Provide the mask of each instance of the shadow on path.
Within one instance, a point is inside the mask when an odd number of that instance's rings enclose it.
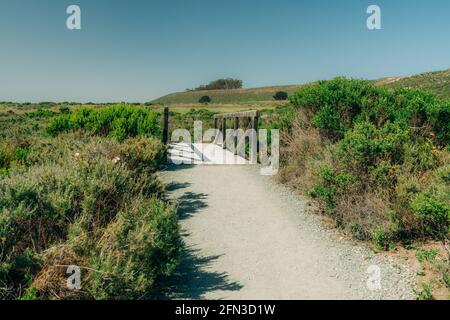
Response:
[[[189,217],[197,212],[202,209],[206,208],[209,205],[203,200],[206,200],[208,196],[207,194],[201,193],[186,192],[178,198],[177,201],[178,214],[180,219],[184,219]]]
[[[194,165],[192,164],[181,164],[177,165],[172,163],[167,163],[162,169],[163,171],[172,172],[180,170],[189,169],[194,167]]]
[[[242,285],[229,279],[229,275],[225,272],[220,272],[214,271],[209,268],[221,256],[208,256],[193,247],[185,247],[180,263],[175,272],[172,276],[160,282],[150,299],[157,299],[161,300],[172,299],[202,299],[208,293],[216,291],[237,291],[241,289]],[[196,193],[188,190],[193,185],[189,182],[181,180],[182,181],[172,181],[166,185],[166,190],[171,198],[176,202],[180,221],[186,219],[197,213],[201,210],[208,207],[207,200],[209,194],[203,193]],[[168,171],[183,170],[192,166],[178,166],[172,165],[165,170]],[[188,233],[182,234],[183,238],[189,237]]]
[[[168,192],[172,192],[177,190],[186,188],[192,185],[190,184],[192,183],[184,182],[183,183],[177,182],[172,182],[168,184],[167,184],[165,188],[166,191]]]
[[[217,256],[201,257],[199,251],[190,248],[186,248],[181,262],[174,275],[160,285],[164,290],[154,298],[157,299],[202,299],[204,294],[216,291],[239,291],[243,286],[236,282],[230,280],[226,272],[214,272],[206,270],[209,264],[221,256]]]
[[[179,215],[179,219],[184,219],[189,217],[200,210],[205,208],[209,205],[204,201],[207,199],[208,195],[204,193],[196,193],[188,191],[180,195],[175,195],[174,199],[175,199],[177,206],[177,210]],[[172,193],[176,192],[176,193],[180,194],[180,190],[190,187],[192,183],[186,182],[180,182],[174,181],[167,184],[165,188],[167,192]]]

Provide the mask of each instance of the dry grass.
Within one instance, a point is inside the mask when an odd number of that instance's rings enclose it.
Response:
[[[67,284],[67,276],[66,272],[69,265],[78,265],[82,271],[81,277],[82,283],[86,281],[91,270],[90,269],[82,266],[89,266],[90,264],[85,255],[83,256],[76,252],[73,245],[68,243],[64,243],[50,248],[43,254],[43,267],[33,280],[32,287],[36,289],[43,296],[59,300],[64,299],[79,299],[83,297],[82,288],[81,291],[75,290],[69,290]]]
[[[281,146],[282,164],[278,177],[279,181],[296,190],[303,192],[307,192],[314,184],[317,180],[319,168],[324,165],[331,162],[331,155],[330,144],[322,138],[318,130],[313,127],[309,122],[307,116],[300,111],[293,123],[292,134],[282,136]]]
[[[389,221],[386,216],[386,212],[388,212],[389,208],[386,201],[381,196],[374,193],[366,193],[364,194],[352,193],[340,197],[336,205],[334,217],[339,225],[344,227],[353,237],[359,240],[367,240],[372,238],[372,233],[375,228],[379,227],[383,230],[389,230]]]

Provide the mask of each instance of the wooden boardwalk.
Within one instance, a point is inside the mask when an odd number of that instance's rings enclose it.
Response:
[[[244,158],[238,155],[234,155],[231,151],[222,148],[222,146],[212,143],[174,143],[169,146],[169,162],[176,164],[198,165],[202,164],[207,165],[241,165],[250,164],[250,162]]]

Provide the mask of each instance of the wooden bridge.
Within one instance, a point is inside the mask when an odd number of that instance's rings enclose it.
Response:
[[[166,106],[164,110],[164,118],[163,141],[165,144],[169,144],[169,161],[176,164],[256,164],[258,145],[258,124],[260,116],[259,111],[249,111],[219,114],[213,116],[214,128],[219,134],[214,134],[214,141],[210,143],[197,142],[185,142],[169,143],[169,110]],[[238,152],[245,142],[245,137],[239,141],[238,135],[234,133],[233,137],[227,136],[227,129],[233,129],[235,133],[243,126],[245,127],[244,133],[249,129],[253,129],[255,143],[253,153],[248,161],[242,153]]]
[[[227,129],[227,120],[232,120],[233,124],[232,129],[236,131],[239,129],[240,123],[246,120],[249,122],[247,128],[248,129],[254,129],[257,134],[258,130],[258,124],[260,115],[259,111],[246,111],[242,112],[229,113],[214,115],[214,128],[222,132],[222,141],[215,141],[220,143],[223,149],[227,148],[226,142],[227,138],[225,133]],[[237,154],[238,138],[236,135],[232,148],[234,148],[234,153]]]

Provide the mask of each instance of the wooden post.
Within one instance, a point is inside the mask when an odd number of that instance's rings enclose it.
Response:
[[[163,139],[163,144],[167,145],[168,144],[169,118],[169,109],[166,105],[164,108],[164,119],[163,134],[162,141]]]
[[[256,116],[252,118],[252,128],[257,132],[258,130],[258,126],[259,118],[260,117]]]
[[[258,130],[260,129],[258,128],[259,122],[259,112],[256,117],[252,120],[256,122],[255,123],[254,127],[256,134],[256,152],[259,153],[259,134]]]
[[[238,143],[238,135],[239,121],[239,117],[235,117],[234,120],[234,126],[233,126],[235,138],[234,136],[234,155],[237,155],[238,151],[237,145]]]
[[[222,120],[222,136],[223,134],[222,141],[222,148],[225,149],[226,149],[226,117],[223,117]]]
[[[214,119],[214,131],[215,129],[214,139],[213,143],[216,144],[217,144],[217,137],[218,139],[217,134],[218,124],[218,120],[215,116]]]
[[[251,122],[252,120],[252,129],[256,130],[255,131],[256,137],[256,149],[258,154],[259,152],[259,137],[258,128],[259,116],[259,112],[256,116],[252,117]]]

